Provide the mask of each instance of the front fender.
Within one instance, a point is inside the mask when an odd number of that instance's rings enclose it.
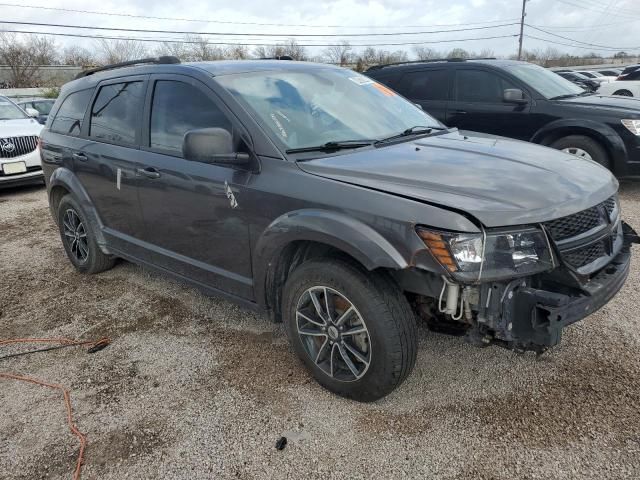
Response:
[[[567,135],[576,134],[580,134],[590,136],[600,141],[609,153],[611,157],[613,171],[619,174],[626,171],[626,167],[627,151],[623,141],[615,130],[603,123],[591,120],[570,119],[560,119],[547,124],[538,130],[533,136],[530,141],[534,143],[546,145],[557,139]],[[551,142],[547,140],[551,138]]]
[[[304,209],[285,214],[277,218],[267,227],[256,242],[254,252],[254,270],[256,297],[259,302],[266,300],[265,284],[269,270],[274,267],[285,247],[295,241],[311,241],[329,245],[346,253],[358,261],[368,270],[378,268],[403,269],[408,266],[407,259],[385,237],[365,223],[355,218],[337,212],[315,209]]]
[[[106,247],[106,241],[103,234],[103,224],[88,194],[75,174],[70,169],[63,167],[59,167],[54,170],[48,181],[48,187],[49,205],[53,218],[57,223],[57,213],[54,209],[54,203],[52,200],[52,194],[56,187],[61,187],[70,192],[79,203],[90,224],[91,229],[95,236],[96,242],[104,253],[109,253]]]

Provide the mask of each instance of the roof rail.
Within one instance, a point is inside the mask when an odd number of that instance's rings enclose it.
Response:
[[[463,58],[449,58],[431,59],[423,60],[405,61],[379,65],[375,65],[368,68],[367,71],[380,69],[391,66],[410,64],[428,63],[439,62],[463,62],[469,60],[496,60],[496,57],[487,57],[485,58],[471,58],[467,59]]]
[[[261,57],[260,60],[282,60],[293,61],[294,59],[292,56],[288,55],[280,55],[282,56],[266,57]]]
[[[82,78],[98,72],[105,71],[128,66],[143,64],[177,64],[181,63],[177,57],[173,56],[161,56],[157,57],[153,57],[117,63],[103,66],[86,70],[77,74],[74,79]]]

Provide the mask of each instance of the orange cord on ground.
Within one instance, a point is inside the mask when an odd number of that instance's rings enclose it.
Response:
[[[0,372],[0,378],[4,378],[14,380],[26,382],[62,391],[67,413],[67,422],[73,435],[77,437],[80,443],[80,448],[73,477],[73,480],[78,480],[80,477],[81,468],[84,458],[84,453],[86,445],[86,437],[77,427],[73,422],[71,401],[69,391],[61,385],[48,383],[31,377],[21,376],[9,373]],[[4,340],[0,340],[0,346],[4,345],[20,343],[57,343],[63,345],[90,345],[94,346],[110,344],[110,339],[105,337],[95,341],[78,341],[73,339],[63,338],[16,339]]]

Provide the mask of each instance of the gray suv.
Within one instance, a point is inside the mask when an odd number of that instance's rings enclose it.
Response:
[[[41,136],[41,152],[51,209],[69,259],[81,273],[97,273],[112,267],[118,257],[170,274],[211,294],[224,296],[285,323],[292,347],[320,384],[338,394],[361,401],[374,401],[391,392],[410,374],[416,360],[416,318],[436,329],[459,332],[478,345],[496,344],[516,350],[541,352],[559,342],[563,328],[600,308],[620,290],[629,272],[630,245],[639,238],[621,219],[616,179],[599,164],[541,146],[486,135],[479,137],[449,129],[392,90],[353,71],[320,64],[271,60],[239,61],[181,64],[171,56],[94,69],[64,86]]]

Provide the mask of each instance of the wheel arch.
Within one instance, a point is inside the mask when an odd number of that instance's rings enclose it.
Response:
[[[256,297],[259,304],[270,310],[275,321],[280,320],[280,304],[282,296],[282,288],[292,270],[308,259],[331,255],[347,259],[370,271],[380,268],[396,270],[407,268],[408,262],[399,251],[384,237],[368,225],[351,217],[335,212],[316,210],[301,210],[280,216],[264,231],[256,243],[254,251],[254,285]]]
[[[586,136],[600,143],[607,153],[610,160],[611,169],[613,173],[620,173],[626,171],[626,164],[627,152],[623,141],[615,130],[605,124],[593,121],[563,119],[556,121],[544,126],[533,135],[531,142],[540,144],[545,146],[549,146],[558,139],[572,135],[581,135]]]
[[[61,200],[67,194],[71,194],[79,203],[84,213],[87,217],[96,239],[96,242],[102,251],[106,254],[110,253],[106,247],[106,241],[102,232],[103,224],[88,194],[75,174],[70,170],[61,166],[53,172],[49,180],[49,184],[48,193],[50,210],[55,222],[58,222],[57,210]]]

